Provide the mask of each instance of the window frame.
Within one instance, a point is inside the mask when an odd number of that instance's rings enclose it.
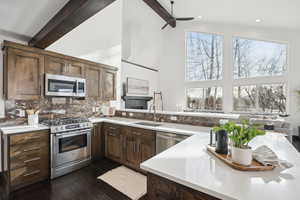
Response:
[[[257,95],[259,91],[259,89],[262,85],[277,84],[284,84],[285,88],[286,96],[286,112],[288,112],[289,108],[289,84],[288,77],[290,65],[289,46],[290,48],[289,42],[278,41],[252,37],[246,37],[238,35],[232,35],[231,42],[231,51],[229,52],[231,57],[231,68],[232,90],[232,95],[235,87],[240,86],[242,86],[255,85],[257,89]],[[262,76],[245,78],[241,78],[235,79],[234,76],[234,71],[233,50],[234,39],[239,38],[243,39],[260,41],[265,42],[280,43],[278,44],[286,45],[286,69],[282,75],[268,76]],[[232,102],[232,113],[243,114],[263,114],[278,115],[278,113],[274,113],[262,112],[260,108],[259,109],[258,98],[258,94],[256,97],[256,107],[255,112],[243,111],[238,111],[234,110],[234,108],[233,103],[234,105],[233,95],[231,100]]]
[[[222,109],[218,111],[216,110],[209,110],[201,109],[202,112],[207,112],[224,113],[224,65],[225,67],[224,61],[225,55],[224,57],[225,47],[224,43],[225,37],[225,35],[221,33],[213,32],[209,32],[193,30],[186,30],[184,34],[185,49],[184,70],[185,91],[184,92],[185,102],[184,104],[186,109],[188,108],[187,101],[187,93],[188,89],[197,88],[217,87],[221,87],[222,91]],[[187,35],[189,32],[193,32],[202,34],[215,35],[221,36],[222,40],[222,69],[221,76],[222,78],[218,80],[187,80],[187,64],[186,60],[187,56]]]
[[[250,37],[242,34],[228,33],[217,32],[213,31],[202,31],[196,30],[190,29],[192,30],[185,30],[184,37],[185,53],[184,68],[184,86],[185,90],[184,92],[185,102],[184,104],[187,109],[187,92],[189,88],[222,87],[222,110],[218,111],[210,110],[201,110],[204,112],[220,112],[227,113],[250,114],[263,114],[278,115],[278,113],[263,113],[260,109],[258,103],[258,97],[257,99],[255,112],[243,111],[235,111],[234,108],[234,94],[233,96],[234,87],[239,86],[255,85],[259,89],[260,85],[271,84],[285,84],[286,102],[286,112],[289,113],[290,107],[290,91],[288,75],[290,71],[290,42],[271,39],[265,37],[255,36]],[[236,37],[243,39],[253,40],[265,42],[271,42],[286,45],[286,67],[285,71],[282,75],[268,76],[261,76],[255,77],[234,79],[233,42]],[[207,34],[213,34],[217,35],[222,36],[222,78],[219,80],[187,80],[187,64],[186,60],[187,56],[187,33],[192,32]],[[230,91],[225,93],[225,90]],[[223,105],[227,105],[226,107]]]

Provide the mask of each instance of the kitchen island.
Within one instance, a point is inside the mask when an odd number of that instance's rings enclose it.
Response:
[[[161,178],[171,182],[191,189],[218,199],[229,200],[265,200],[269,199],[276,200],[299,200],[300,176],[300,155],[292,145],[288,141],[283,134],[276,133],[269,133],[264,136],[259,136],[252,141],[250,145],[254,148],[262,145],[266,145],[272,149],[279,157],[292,163],[295,167],[281,171],[276,167],[273,171],[263,172],[243,172],[231,168],[206,151],[206,146],[209,142],[209,137],[202,137],[195,135],[142,163],[141,168],[150,173],[150,177]],[[156,189],[154,184],[148,184],[148,193]],[[172,197],[172,199],[185,199],[181,198]]]

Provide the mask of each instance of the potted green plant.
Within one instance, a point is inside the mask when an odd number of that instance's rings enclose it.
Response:
[[[214,128],[214,131],[217,131],[221,129],[227,131],[229,137],[232,145],[231,152],[231,154],[233,162],[246,166],[251,165],[252,159],[252,150],[250,146],[249,147],[249,142],[254,138],[259,135],[264,135],[266,131],[258,129],[255,125],[250,125],[247,121],[243,121],[241,125],[237,125],[237,124],[233,122],[229,122],[223,125]]]

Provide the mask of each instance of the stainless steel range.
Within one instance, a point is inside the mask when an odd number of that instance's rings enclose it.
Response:
[[[50,126],[51,132],[51,179],[58,177],[83,167],[89,164],[91,159],[91,139],[92,123],[88,119],[82,118],[61,118],[63,119],[47,120],[42,123]]]

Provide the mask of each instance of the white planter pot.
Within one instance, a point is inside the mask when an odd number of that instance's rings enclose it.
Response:
[[[238,164],[244,165],[247,166],[251,165],[252,161],[252,149],[244,149],[233,147],[232,148],[232,161]]]

